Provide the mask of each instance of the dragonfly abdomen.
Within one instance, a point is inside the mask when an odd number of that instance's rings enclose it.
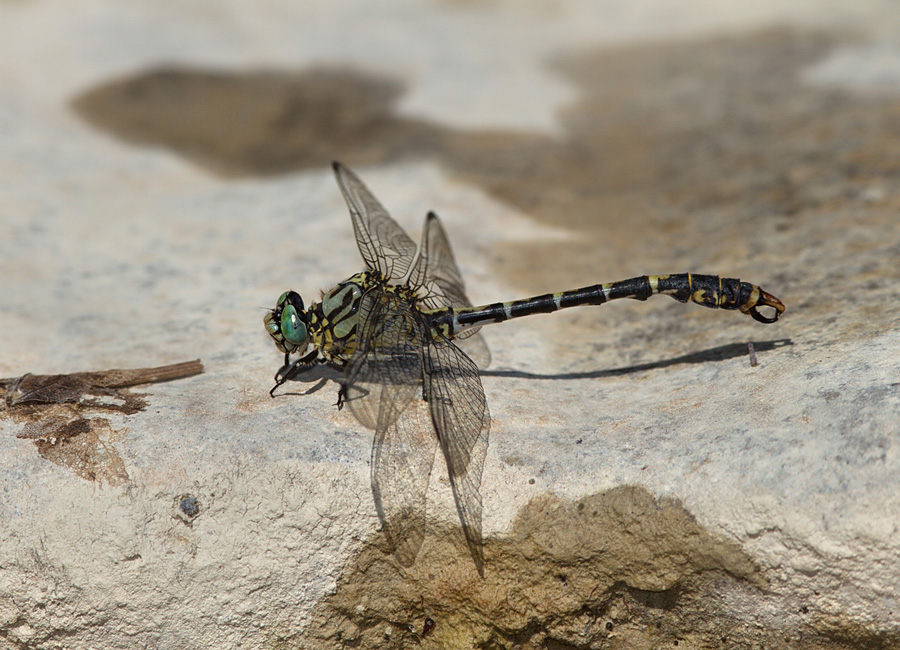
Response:
[[[784,310],[784,305],[779,300],[756,285],[733,278],[723,278],[719,276],[685,273],[667,275],[641,276],[621,281],[594,285],[574,290],[542,295],[516,301],[495,303],[477,307],[455,309],[445,317],[437,319],[436,325],[442,326],[451,316],[450,335],[454,336],[469,328],[534,314],[550,313],[564,308],[588,305],[599,305],[613,300],[625,298],[644,300],[656,294],[668,295],[681,302],[691,302],[708,307],[741,311],[764,323],[773,323]],[[773,311],[771,316],[765,316],[756,309],[761,306],[770,307]]]

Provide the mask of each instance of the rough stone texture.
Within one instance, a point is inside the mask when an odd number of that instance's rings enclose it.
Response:
[[[21,648],[659,648],[892,648],[900,646],[900,300],[900,52],[900,9],[892,2],[693,3],[676,11],[663,2],[346,3],[298,8],[294,2],[122,3],[0,1],[0,377],[156,366],[201,357],[204,375],[131,389],[133,413],[109,403],[84,411],[90,430],[56,419],[55,437],[7,412],[0,420],[0,647]],[[274,401],[266,395],[280,358],[262,328],[263,311],[289,286],[308,297],[361,268],[348,217],[326,163],[335,157],[353,166],[415,238],[427,209],[441,213],[476,303],[507,299],[648,273],[715,272],[759,283],[789,305],[784,320],[773,326],[660,299],[540,316],[484,330],[495,361],[482,375],[494,422],[484,476],[486,576],[479,579],[463,546],[445,474],[433,475],[429,508],[434,524],[416,566],[403,571],[384,553],[367,478],[371,435],[335,404],[336,383],[294,384]],[[760,365],[751,368],[746,349],[752,340]]]

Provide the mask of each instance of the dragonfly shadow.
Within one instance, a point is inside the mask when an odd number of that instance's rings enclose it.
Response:
[[[546,380],[564,380],[615,377],[685,364],[697,364],[719,362],[748,355],[748,345],[741,343],[733,343],[668,359],[611,369],[578,372],[558,373],[535,373],[517,370],[503,370],[483,369],[478,372],[482,376],[524,378]],[[298,392],[283,392],[279,395],[309,395],[317,392],[326,386],[329,381],[340,382],[344,373],[341,370],[327,364],[315,364],[291,377],[286,383],[313,384],[308,389]],[[758,353],[793,345],[793,341],[787,338],[752,343],[754,350]],[[285,366],[278,373],[284,373],[290,366]]]
[[[280,392],[272,396],[290,395],[294,396],[301,395],[310,395],[315,393],[322,389],[331,381],[339,383],[344,373],[339,369],[333,366],[326,364],[313,364],[295,373],[285,381],[284,386],[295,383],[300,384],[313,384],[308,388],[299,392],[287,391]],[[286,365],[281,368],[276,376],[280,376],[290,369],[290,365]]]
[[[508,377],[553,380],[588,379],[619,376],[684,364],[695,364],[715,362],[719,362],[748,355],[748,344],[733,343],[664,360],[611,369],[590,371],[548,374],[511,370],[484,370],[479,373],[483,376]],[[759,352],[769,351],[778,348],[793,345],[792,339],[775,339],[773,340],[753,343],[754,351]]]

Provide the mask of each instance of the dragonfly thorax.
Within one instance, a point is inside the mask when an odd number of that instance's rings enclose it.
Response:
[[[356,337],[359,307],[362,296],[376,282],[371,273],[365,272],[350,277],[324,293],[320,302],[310,305],[308,313],[312,343],[327,361],[343,365],[349,360],[356,348]]]

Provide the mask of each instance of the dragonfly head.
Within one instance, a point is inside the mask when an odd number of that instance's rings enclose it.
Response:
[[[274,309],[264,316],[264,322],[266,329],[280,351],[290,354],[295,352],[304,353],[309,345],[309,333],[307,316],[302,298],[295,291],[287,291],[280,296]]]

